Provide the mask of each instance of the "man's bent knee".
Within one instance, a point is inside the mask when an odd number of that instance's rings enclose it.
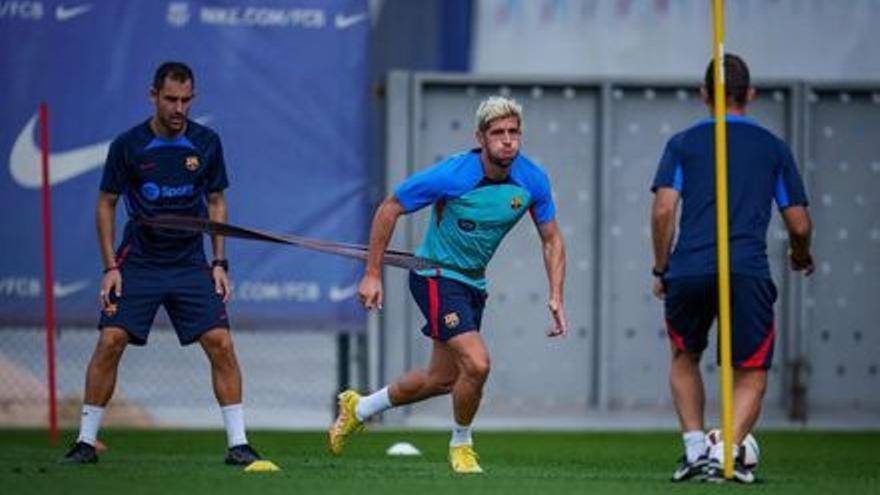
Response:
[[[228,329],[218,327],[208,331],[199,338],[199,341],[206,350],[212,353],[229,354],[234,352],[234,348],[232,339]]]
[[[216,365],[228,365],[232,366],[236,365],[236,360],[233,341],[228,330],[224,328],[216,328],[204,334],[199,340],[209,357],[212,363]]]
[[[462,359],[462,373],[468,378],[475,381],[485,381],[488,376],[490,369],[490,361],[488,355],[483,355],[481,356],[467,356]]]
[[[105,327],[101,331],[97,346],[96,353],[116,355],[121,354],[124,350],[128,343],[129,339],[128,333],[124,329],[117,327]]]
[[[671,346],[672,360],[683,360],[688,361],[694,363],[700,363],[702,353],[698,352],[693,352],[685,349],[681,349],[674,345]]]

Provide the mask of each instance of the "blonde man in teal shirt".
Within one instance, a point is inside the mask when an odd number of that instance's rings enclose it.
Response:
[[[452,394],[454,421],[449,457],[451,468],[458,473],[482,473],[471,436],[471,425],[478,409],[490,367],[489,353],[479,332],[486,298],[485,269],[503,238],[526,212],[530,213],[540,235],[549,285],[548,305],[553,321],[550,337],[566,335],[567,327],[563,306],[565,263],[564,242],[556,220],[549,179],[541,167],[519,152],[522,130],[522,109],[513,99],[492,96],[482,102],[477,110],[475,135],[479,148],[454,155],[407,179],[380,205],[373,219],[366,271],[359,288],[359,298],[368,310],[381,309],[383,301],[381,269],[384,252],[388,245],[398,218],[430,205],[432,210],[429,226],[417,255],[435,262],[440,268],[410,272],[410,291],[428,321],[421,331],[432,340],[433,349],[429,366],[406,373],[394,383],[364,397],[351,390],[339,394],[339,415],[329,431],[330,451],[340,455],[348,436],[362,429],[366,419],[387,409],[417,402],[439,395]]]

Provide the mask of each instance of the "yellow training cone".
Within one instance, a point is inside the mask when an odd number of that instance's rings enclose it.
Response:
[[[244,472],[248,473],[263,472],[275,472],[280,471],[279,467],[271,461],[267,460],[258,460],[253,462],[244,468]]]

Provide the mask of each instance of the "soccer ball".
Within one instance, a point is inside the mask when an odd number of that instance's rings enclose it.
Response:
[[[744,466],[752,470],[756,470],[759,463],[760,453],[759,445],[757,440],[750,432],[744,439],[740,447],[740,452],[739,454],[743,461]]]
[[[741,458],[745,467],[751,470],[756,470],[760,459],[760,448],[757,440],[750,432],[744,439],[739,447],[739,451],[735,454],[737,458]],[[710,448],[714,445],[718,444],[722,442],[722,434],[720,429],[712,429],[706,435],[707,444]]]

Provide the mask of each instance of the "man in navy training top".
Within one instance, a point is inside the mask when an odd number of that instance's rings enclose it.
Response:
[[[746,115],[746,105],[756,97],[745,62],[737,55],[727,54],[724,59],[727,96],[727,117],[732,329],[734,380],[734,440],[738,446],[757,423],[772,358],[775,332],[773,305],[777,297],[766,254],[766,237],[774,199],[789,233],[791,269],[809,274],[814,270],[810,250],[811,224],[804,187],[790,149],[785,143]],[[707,333],[718,313],[715,175],[714,119],[706,119],[672,137],[667,144],[653,182],[652,232],[654,256],[654,294],[665,301],[665,318],[672,351],[670,386],[683,433],[685,453],[672,478],[675,482],[694,478],[723,479],[723,444],[719,443],[707,449],[704,426],[705,397],[699,365],[700,355],[707,345]],[[742,450],[736,447],[735,480],[745,483],[754,482],[754,473],[743,462]],[[713,62],[709,64],[702,93],[706,105],[712,110]],[[672,251],[679,199],[682,204],[678,239]]]
[[[100,291],[101,314],[99,338],[87,370],[84,403],[78,440],[61,461],[67,463],[97,463],[96,439],[105,408],[114,390],[119,362],[127,344],[145,345],[159,305],[164,305],[182,345],[199,342],[210,361],[214,393],[220,405],[227,434],[228,448],[224,462],[234,465],[247,465],[261,457],[247,443],[242,408],[242,380],[233,345],[225,305],[231,295],[222,236],[211,236],[214,260],[209,266],[204,255],[202,234],[139,226],[134,219],[159,214],[175,214],[226,221],[227,209],[224,193],[228,183],[220,138],[214,131],[188,119],[194,96],[194,75],[186,64],[168,61],[157,68],[149,94],[156,111],[152,117],[117,137],[111,145],[103,173],[97,207],[98,238],[104,270]],[[113,250],[115,210],[120,195],[124,195],[129,218],[119,248]]]
[[[387,409],[451,393],[455,420],[448,459],[456,473],[482,473],[472,442],[471,425],[477,411],[490,367],[489,353],[479,332],[486,298],[485,269],[502,239],[526,212],[530,213],[540,235],[549,285],[548,305],[554,323],[548,335],[552,337],[565,335],[567,328],[563,307],[565,264],[564,242],[557,224],[549,180],[543,169],[520,152],[522,108],[512,99],[491,97],[481,103],[476,114],[478,148],[455,155],[407,179],[379,206],[372,223],[367,266],[359,287],[359,298],[367,309],[381,309],[383,301],[381,270],[383,256],[399,217],[430,205],[432,209],[428,230],[416,255],[435,261],[441,268],[410,272],[410,291],[428,322],[421,331],[432,340],[432,356],[427,368],[411,370],[392,384],[364,397],[351,390],[339,394],[339,415],[329,432],[330,451],[340,454],[349,435],[361,429],[368,418]]]

